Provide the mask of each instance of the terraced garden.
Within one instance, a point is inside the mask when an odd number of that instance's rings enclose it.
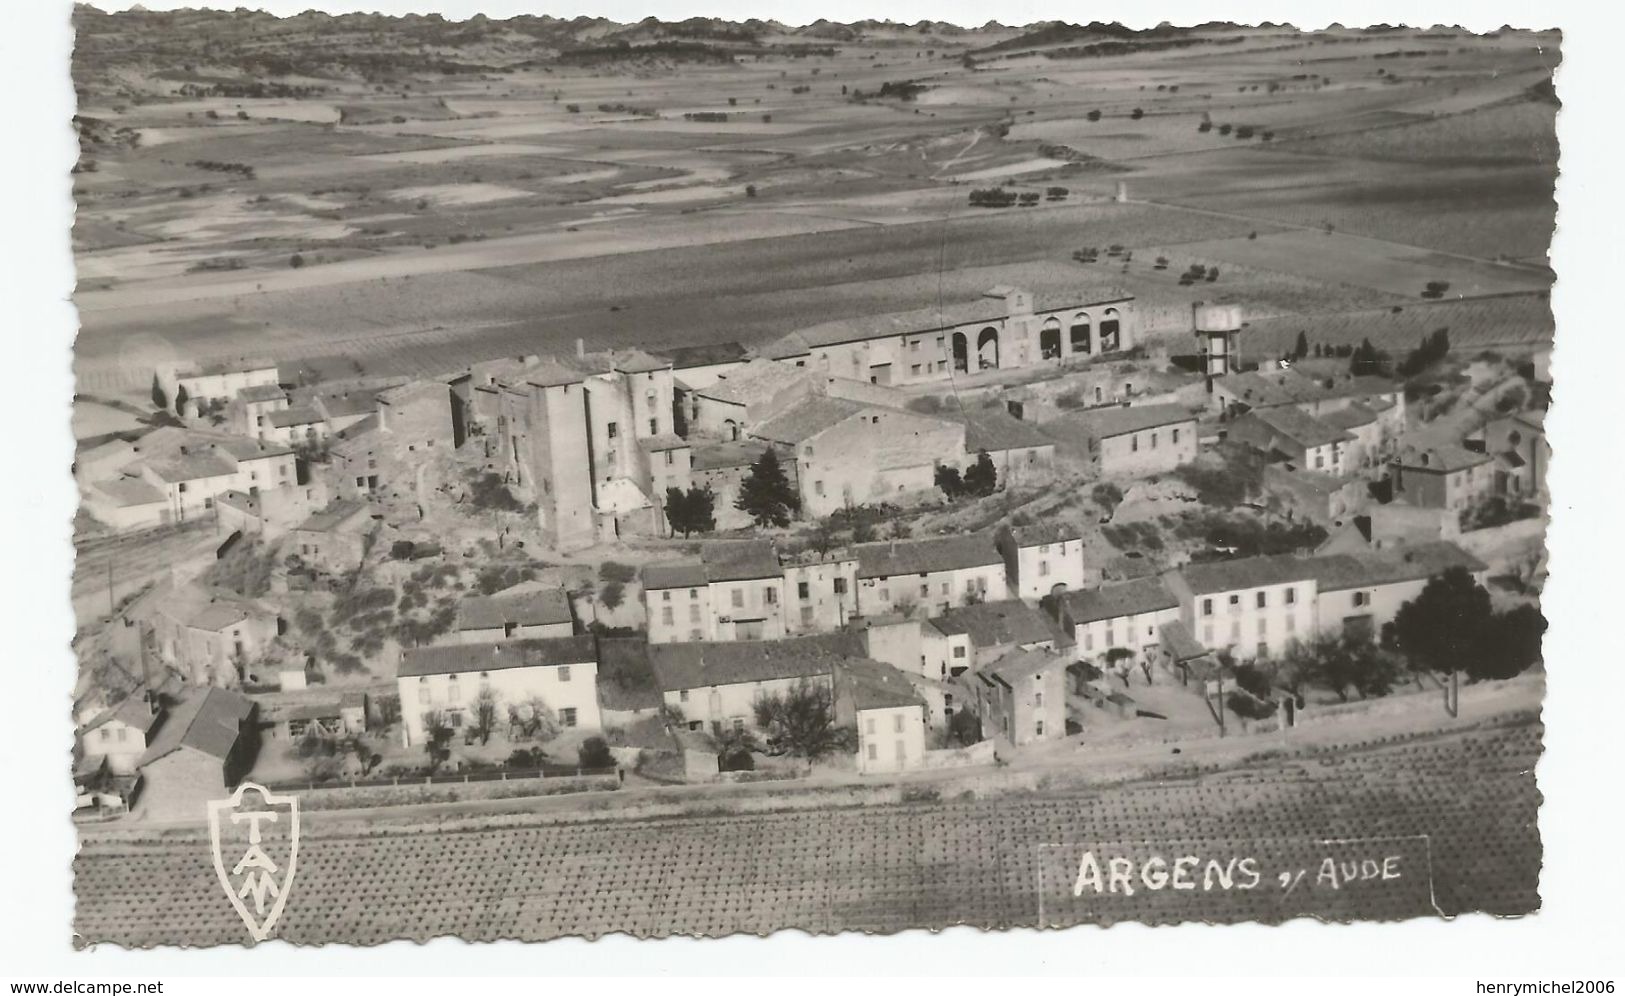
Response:
[[[454,934],[470,940],[529,939],[625,932],[637,935],[763,933],[779,929],[895,931],[911,927],[1067,925],[1133,919],[1148,922],[1395,918],[1482,911],[1511,916],[1535,911],[1541,856],[1534,770],[1540,751],[1540,723],[1521,713],[1461,733],[1301,753],[1248,765],[1108,788],[1070,787],[1058,776],[1034,794],[821,811],[815,820],[800,812],[506,826],[469,830],[306,827],[294,889],[275,935],[292,942],[369,944]],[[78,941],[133,946],[240,943],[248,937],[215,882],[205,832],[186,831],[135,839],[89,838],[75,861]],[[1261,878],[1254,888],[1136,889],[1134,896],[1072,890],[1083,853],[1149,856],[1254,857]],[[1392,874],[1336,889],[1315,882],[1326,857],[1347,869],[1392,857]]]

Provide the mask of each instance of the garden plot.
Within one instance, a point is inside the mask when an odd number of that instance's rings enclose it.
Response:
[[[1447,281],[1451,297],[1473,297],[1516,291],[1546,290],[1551,286],[1551,274],[1528,268],[1470,260],[1369,238],[1297,229],[1259,236],[1183,245],[1180,252],[1199,258],[1288,273],[1329,284],[1345,283],[1416,299],[1430,281]]]

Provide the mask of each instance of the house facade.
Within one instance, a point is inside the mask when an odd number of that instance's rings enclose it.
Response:
[[[1084,587],[1086,577],[1082,536],[1075,527],[1062,523],[1011,527],[1002,525],[995,536],[995,545],[1004,560],[1009,590],[1014,597],[1036,600],[1066,590],[1076,590]]]
[[[802,518],[819,518],[855,504],[904,501],[936,491],[936,469],[940,464],[957,462],[965,452],[965,428],[961,424],[898,410],[871,406],[838,398],[817,396],[807,398],[750,431],[752,437],[779,448],[782,464],[795,465],[794,480],[800,496]]]
[[[1078,433],[1086,442],[1089,457],[1098,475],[1107,478],[1132,478],[1167,472],[1196,458],[1199,445],[1196,417],[1181,405],[1150,405],[1101,409],[1064,417],[1051,425],[1050,433]]]
[[[1416,506],[1445,509],[1459,513],[1493,492],[1496,466],[1487,453],[1476,453],[1454,444],[1425,448],[1405,447],[1391,466],[1391,477],[1394,496]]]
[[[976,690],[983,737],[1004,739],[1017,747],[1040,741],[1058,739],[1066,736],[1066,659],[1047,649],[1014,651],[975,674],[971,683]]]
[[[397,674],[405,745],[422,744],[428,716],[437,715],[454,731],[472,722],[483,692],[494,695],[498,728],[506,728],[510,709],[544,708],[561,728],[602,729],[602,721],[597,690],[597,651],[591,636],[446,645],[405,650]]]
[[[1059,298],[1042,296],[1018,287],[1001,286],[990,289],[977,299],[904,312],[827,322],[793,332],[761,350],[759,354],[797,366],[819,369],[832,376],[885,385],[940,382],[959,375],[998,369],[1056,366],[1112,356],[1135,345],[1134,298],[1116,289]]]
[[[916,611],[931,615],[941,614],[958,605],[995,598],[1006,589],[1003,560],[990,535],[971,535],[905,539],[855,545],[859,610],[864,616]]]
[[[1229,650],[1237,659],[1280,657],[1294,641],[1311,639],[1316,631],[1316,584],[1314,571],[1304,558],[1280,556],[1193,564],[1165,576],[1168,586],[1179,597],[1181,622],[1200,643],[1211,651]]]
[[[575,634],[574,615],[567,592],[558,588],[550,588],[533,581],[519,584],[489,596],[468,596],[458,602],[455,629],[455,641],[465,644],[489,643],[506,640],[552,639],[569,637]]]

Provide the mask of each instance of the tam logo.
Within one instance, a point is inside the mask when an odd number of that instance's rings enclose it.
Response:
[[[213,863],[222,889],[256,941],[266,940],[284,910],[294,878],[299,840],[298,799],[291,795],[276,795],[255,783],[243,782],[228,799],[209,801],[208,812]]]

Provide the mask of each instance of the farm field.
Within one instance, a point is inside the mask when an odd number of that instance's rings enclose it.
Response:
[[[1083,791],[1058,783],[1031,795],[826,810],[815,820],[794,812],[440,831],[379,827],[370,832],[317,824],[302,838],[298,877],[277,932],[288,942],[378,943],[455,934],[471,941],[624,932],[636,935],[765,933],[780,929],[896,931],[908,928],[1057,926],[1133,919],[1148,923],[1278,921],[1301,916],[1397,919],[1481,911],[1516,916],[1539,908],[1540,843],[1535,824],[1540,798],[1533,773],[1540,751],[1540,725],[1532,715],[1515,714],[1462,732],[1352,750],[1320,750],[1228,770]],[[77,942],[124,945],[242,943],[244,932],[217,888],[205,834],[174,831],[143,840],[88,836],[75,861]],[[1255,857],[1264,878],[1256,889],[1139,891],[1133,896],[1073,895],[1084,849],[1106,853]],[[1323,859],[1356,860],[1393,857],[1397,880],[1343,888],[1282,888],[1277,875],[1308,868],[1311,879]]]
[[[1552,282],[1550,271],[1513,267],[1441,254],[1395,243],[1344,234],[1296,229],[1272,234],[1180,246],[1183,253],[1221,263],[1245,265],[1257,269],[1288,273],[1326,284],[1347,283],[1404,297],[1416,297],[1431,280],[1449,282],[1451,295],[1472,297],[1516,291],[1548,290]]]
[[[1555,35],[1217,29],[1192,32],[1188,44],[1101,57],[1021,28],[961,30],[938,24],[903,32],[870,23],[837,36],[768,25],[748,47],[720,43],[696,61],[638,60],[636,45],[683,37],[674,27],[637,25],[629,53],[600,62],[550,58],[586,45],[567,24],[483,29],[446,39],[432,61],[373,26],[254,21],[252,54],[238,53],[235,27],[189,13],[174,18],[223,41],[184,70],[100,42],[114,22],[86,16],[79,52],[87,168],[76,173],[81,373],[106,380],[126,336],[155,334],[200,357],[239,354],[246,328],[289,358],[432,337],[436,351],[399,360],[414,371],[493,338],[534,351],[574,340],[661,345],[770,336],[799,325],[809,296],[838,314],[921,306],[922,291],[973,294],[977,276],[1024,263],[1053,288],[1078,246],[1112,244],[1202,258],[1186,244],[1201,243],[1229,273],[1216,288],[1264,316],[1365,310],[1412,299],[1429,278],[1469,295],[1538,290],[1543,276],[1474,260],[1543,261],[1552,228],[1556,145],[1549,75],[1559,60]],[[1106,274],[1170,317],[1194,298],[1136,262],[1129,272]],[[966,199],[974,184],[1071,195],[1030,208],[972,214]],[[1310,244],[1279,226],[1326,227],[1392,245],[1340,239]],[[1226,219],[1109,201],[1123,181],[1132,200],[1218,212]],[[197,88],[265,85],[267,96],[220,96]],[[1081,286],[1103,274],[1073,268]]]

